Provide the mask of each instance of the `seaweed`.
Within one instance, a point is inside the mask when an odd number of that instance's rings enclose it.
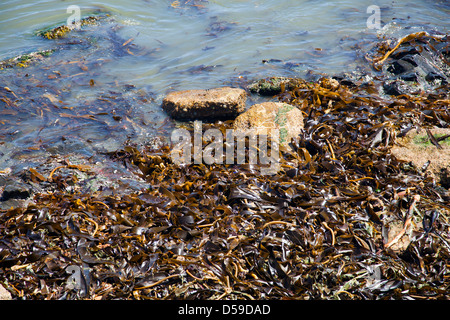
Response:
[[[446,54],[448,46],[448,35],[432,35],[427,32],[423,31],[410,34],[399,39],[394,39],[388,38],[378,42],[370,51],[365,54],[365,59],[372,64],[373,69],[391,76],[385,80],[384,87],[385,93],[391,95],[402,95],[403,93],[414,94],[423,90],[432,90],[448,84],[450,77],[450,63]],[[392,43],[395,43],[392,49]]]
[[[313,81],[294,79],[275,98],[301,110],[305,116],[304,130],[299,138],[290,142],[291,148],[280,149],[280,170],[272,175],[260,175],[260,164],[176,164],[171,159],[171,145],[136,144],[131,141],[117,151],[108,153],[109,159],[129,171],[147,186],[137,191],[107,187],[88,192],[77,177],[76,171],[95,177],[97,163],[88,166],[64,162],[49,168],[33,168],[27,171],[32,183],[47,186],[46,191],[35,193],[33,202],[24,207],[0,210],[0,282],[15,299],[382,299],[448,299],[450,272],[450,207],[439,184],[426,174],[392,155],[391,150],[398,138],[413,128],[448,127],[450,122],[448,82],[433,90],[393,97],[380,94],[386,78],[381,76],[371,81],[323,78]],[[96,103],[98,113],[67,110],[60,116],[75,121],[95,121],[102,111]],[[232,127],[232,120],[205,124],[202,129],[218,128],[224,133]],[[4,87],[0,89],[5,104],[15,104],[14,91]],[[99,98],[97,103],[123,102],[121,95],[113,94]],[[192,133],[193,129],[189,124],[179,124]],[[443,144],[443,138],[435,136],[435,143]],[[126,120],[126,111],[119,115]]]
[[[59,24],[56,26],[52,26],[44,28],[35,32],[36,35],[42,37],[46,39],[52,40],[62,38],[70,32],[76,28],[65,24]],[[99,21],[107,18],[111,16],[110,14],[106,13],[107,14],[99,13],[98,14],[94,14],[80,19],[79,23],[80,27],[92,25],[97,25]]]
[[[4,60],[0,62],[0,70],[17,67],[25,68],[29,66],[33,63],[44,59],[52,55],[57,49],[46,49],[48,50],[36,51],[20,55],[19,56]]]
[[[293,151],[282,150],[281,171],[274,176],[261,176],[255,166],[203,164],[178,165],[171,162],[169,144],[157,149],[147,146],[130,145],[110,155],[114,160],[131,168],[148,183],[148,188],[137,193],[109,195],[100,191],[92,194],[67,193],[62,186],[51,193],[35,195],[35,203],[26,208],[0,211],[0,224],[3,230],[0,264],[4,285],[12,290],[13,296],[34,299],[48,298],[133,299],[438,299],[447,297],[450,250],[448,240],[450,207],[437,196],[433,182],[419,172],[407,168],[389,154],[397,130],[419,120],[422,125],[434,124],[433,118],[420,116],[427,108],[439,113],[444,106],[430,96],[419,101],[421,107],[407,108],[409,100],[381,107],[382,103],[362,92],[324,78],[315,83],[298,80],[298,86],[280,95],[280,99],[298,107],[308,115],[303,138],[293,142]],[[89,269],[89,290],[66,288],[67,268],[73,265]],[[204,125],[204,131],[214,126],[223,130],[231,127],[232,121]],[[56,184],[64,181],[55,168],[46,180]],[[383,235],[395,223],[399,226],[389,238]]]

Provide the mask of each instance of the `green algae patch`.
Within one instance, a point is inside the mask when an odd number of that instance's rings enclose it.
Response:
[[[422,134],[414,137],[412,141],[414,144],[423,147],[429,147],[433,146],[433,145],[430,139],[427,134]],[[447,134],[435,134],[434,137],[439,143],[441,145],[445,145],[450,146],[450,136]]]
[[[280,130],[280,142],[281,144],[285,143],[288,137],[288,130],[286,129],[287,119],[287,113],[293,109],[295,108],[292,105],[284,104],[283,105],[278,111],[275,118],[275,123],[279,126]]]

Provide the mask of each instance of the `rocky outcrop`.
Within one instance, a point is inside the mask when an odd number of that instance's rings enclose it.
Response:
[[[11,199],[26,199],[31,196],[31,188],[25,184],[16,182],[5,186],[2,194],[0,198],[0,201],[7,201]]]
[[[207,120],[230,119],[234,118],[239,114],[245,110],[245,106],[247,95],[246,91],[238,88],[224,87],[220,88],[205,90],[189,90],[172,92],[167,95],[163,101],[162,108],[173,118],[179,120]]]
[[[0,210],[6,210],[11,208],[26,207],[32,200],[33,191],[31,186],[23,182],[18,178],[0,175]]]
[[[303,127],[303,116],[301,111],[297,108],[286,103],[272,102],[266,102],[264,103],[254,105],[235,119],[234,126],[235,130],[240,130],[255,129],[255,134],[270,134],[270,129],[279,129],[279,143],[287,145],[291,140],[291,138],[295,138],[300,134]]]

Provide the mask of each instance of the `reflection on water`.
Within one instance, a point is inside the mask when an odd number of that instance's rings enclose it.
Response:
[[[308,72],[333,74],[364,67],[360,48],[374,41],[378,33],[411,33],[412,29],[447,32],[449,7],[447,1],[414,1],[408,2],[380,1],[382,31],[367,29],[367,8],[374,1],[244,1],[238,0],[216,1],[197,0],[165,1],[137,0],[124,2],[116,1],[11,1],[0,3],[0,60],[7,59],[21,54],[51,49],[56,51],[45,59],[26,68],[17,67],[0,71],[1,92],[3,99],[0,103],[0,167],[25,167],[28,162],[49,155],[76,152],[89,157],[117,149],[125,140],[144,141],[154,136],[167,136],[173,126],[160,109],[161,98],[170,90],[215,87],[225,85],[239,85],[248,80],[276,75],[304,77]],[[65,21],[70,14],[65,11],[71,4],[80,6],[83,17],[97,10],[111,13],[112,18],[98,26],[91,26],[58,40],[46,40],[35,35],[36,30]]]

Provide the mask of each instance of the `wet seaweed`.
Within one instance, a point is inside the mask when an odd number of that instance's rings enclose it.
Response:
[[[217,16],[215,16],[210,18],[210,22],[208,28],[206,28],[207,36],[212,37],[216,37],[220,34],[224,33],[231,30],[237,23],[233,22],[230,22],[219,20]]]
[[[240,164],[177,164],[172,161],[170,145],[139,145],[131,143],[109,154],[110,159],[126,168],[147,185],[139,191],[125,191],[107,187],[89,193],[80,185],[75,172],[95,175],[95,165],[89,167],[67,163],[55,165],[45,173],[41,167],[28,170],[28,177],[38,184],[48,184],[52,191],[34,194],[34,202],[25,207],[0,210],[0,282],[17,299],[448,299],[450,271],[450,207],[442,192],[442,185],[421,170],[395,158],[390,151],[400,137],[413,128],[448,127],[450,120],[448,83],[429,91],[424,90],[414,95],[404,94],[394,97],[382,95],[384,78],[349,80],[323,77],[316,81],[290,79],[290,86],[280,91],[277,98],[298,108],[304,113],[305,125],[300,138],[291,140],[291,148],[281,149],[280,170],[274,175],[260,175],[260,165]],[[231,121],[204,124],[203,129],[218,128],[223,132],[233,126]],[[3,96],[13,103],[17,92],[0,87]],[[98,114],[87,118],[68,111],[71,120],[94,121]],[[117,97],[113,95],[102,99],[106,104]],[[192,126],[179,124],[192,132]]]
[[[75,26],[67,25],[65,24],[61,24],[55,27],[54,26],[45,28],[41,30],[36,31],[36,35],[42,37],[46,39],[52,40],[62,38],[75,29]],[[98,25],[98,22],[111,16],[110,14],[97,13],[97,14],[91,15],[80,19],[79,23],[79,27],[94,25]]]
[[[171,1],[170,8],[173,9],[182,14],[195,14],[200,15],[205,14],[208,10],[208,8],[206,4],[209,3],[205,0],[180,0],[182,1],[174,0],[176,1]]]

